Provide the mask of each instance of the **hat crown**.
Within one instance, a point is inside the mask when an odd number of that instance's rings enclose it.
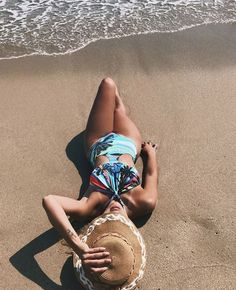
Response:
[[[119,234],[110,232],[102,235],[97,238],[93,243],[93,247],[105,247],[108,252],[110,253],[111,263],[108,267],[108,269],[101,274],[97,275],[97,278],[103,283],[111,285],[120,285],[127,281],[130,276],[134,271],[135,259],[134,250],[132,246],[125,237]]]

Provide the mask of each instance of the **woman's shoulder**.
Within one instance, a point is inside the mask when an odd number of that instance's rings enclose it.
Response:
[[[140,184],[137,186],[127,192],[123,194],[122,195],[121,197],[127,208],[127,212],[129,216],[136,216],[136,215],[139,210],[140,206],[140,202],[139,202],[141,194],[142,196],[143,189]]]
[[[131,190],[122,197],[122,199],[125,203],[127,206],[127,212],[130,218],[132,218],[132,219],[136,217],[144,216],[151,213],[150,212],[149,202],[147,199],[147,195],[145,189],[140,185]]]
[[[127,192],[127,193],[133,201],[137,202],[144,191],[143,186],[142,188],[141,184],[138,185]]]

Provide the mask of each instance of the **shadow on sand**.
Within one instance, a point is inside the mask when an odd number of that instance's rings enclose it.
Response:
[[[83,195],[87,189],[89,185],[89,178],[92,171],[92,168],[85,154],[84,143],[84,137],[85,131],[82,131],[82,132],[75,136],[68,144],[66,148],[66,153],[69,160],[71,160],[75,166],[82,180],[82,183],[79,194],[79,200]]]
[[[72,257],[70,257],[66,260],[61,272],[60,279],[61,285],[57,284],[46,275],[42,270],[35,259],[35,255],[49,248],[53,245],[60,241],[60,237],[54,229],[50,229],[31,241],[17,252],[9,259],[11,264],[23,275],[37,284],[44,290],[57,290],[68,289],[85,290],[77,281],[73,270],[72,261]],[[77,169],[82,181],[78,199],[82,198],[83,194],[86,190],[89,184],[89,177],[92,169],[84,153],[84,131],[82,131],[69,142],[65,150],[67,156],[73,163]],[[135,223],[138,228],[143,226],[151,216],[151,215],[137,219]],[[78,230],[82,225],[77,222],[72,222],[72,225]]]
[[[72,265],[72,257],[69,257],[65,262],[62,268],[60,276],[61,285],[57,284],[46,275],[42,270],[35,259],[35,255],[47,249],[59,241],[60,237],[54,229],[50,229],[36,238],[26,245],[13,255],[10,259],[11,264],[23,275],[37,284],[44,290],[59,290],[68,289],[85,290],[78,282],[75,277]]]
[[[72,261],[72,257],[69,257],[65,262],[62,268],[60,276],[61,285],[57,284],[46,275],[40,267],[35,258],[35,255],[49,248],[61,240],[60,237],[54,229],[50,229],[34,239],[13,255],[9,260],[12,265],[23,275],[37,284],[44,290],[54,290],[71,289],[82,290],[84,289],[77,281],[74,273]],[[91,169],[84,152],[84,131],[83,131],[72,139],[68,144],[65,150],[68,158],[73,162],[79,173],[82,179],[82,184],[80,190],[78,199],[80,199],[85,191],[88,185]],[[78,229],[83,225],[73,222],[73,226]]]

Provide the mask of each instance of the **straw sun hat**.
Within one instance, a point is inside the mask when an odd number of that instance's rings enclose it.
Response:
[[[128,290],[135,289],[138,282],[143,276],[146,260],[146,252],[144,242],[142,237],[138,230],[131,221],[120,214],[105,214],[96,218],[87,226],[82,230],[82,234],[80,236],[81,240],[86,243],[90,248],[101,247],[105,247],[110,254],[111,263],[105,272],[91,275],[83,267],[80,258],[73,252],[73,263],[76,275],[81,284],[87,289],[90,290],[96,289],[95,285],[100,285],[101,289],[114,289]]]

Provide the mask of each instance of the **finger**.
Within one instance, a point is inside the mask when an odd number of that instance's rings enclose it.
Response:
[[[91,271],[95,273],[102,273],[107,270],[108,270],[108,267],[103,267],[99,268],[91,268]]]
[[[106,251],[106,248],[104,247],[97,247],[95,248],[90,248],[85,252],[88,253],[93,253],[102,252]]]
[[[83,262],[86,266],[95,267],[103,266],[103,267],[111,263],[111,259],[102,259],[100,260],[84,260]]]
[[[89,259],[87,260],[96,259],[104,258],[108,256],[109,256],[110,253],[108,252],[102,252],[98,253],[90,253],[92,254],[88,253],[83,255],[83,259]]]

